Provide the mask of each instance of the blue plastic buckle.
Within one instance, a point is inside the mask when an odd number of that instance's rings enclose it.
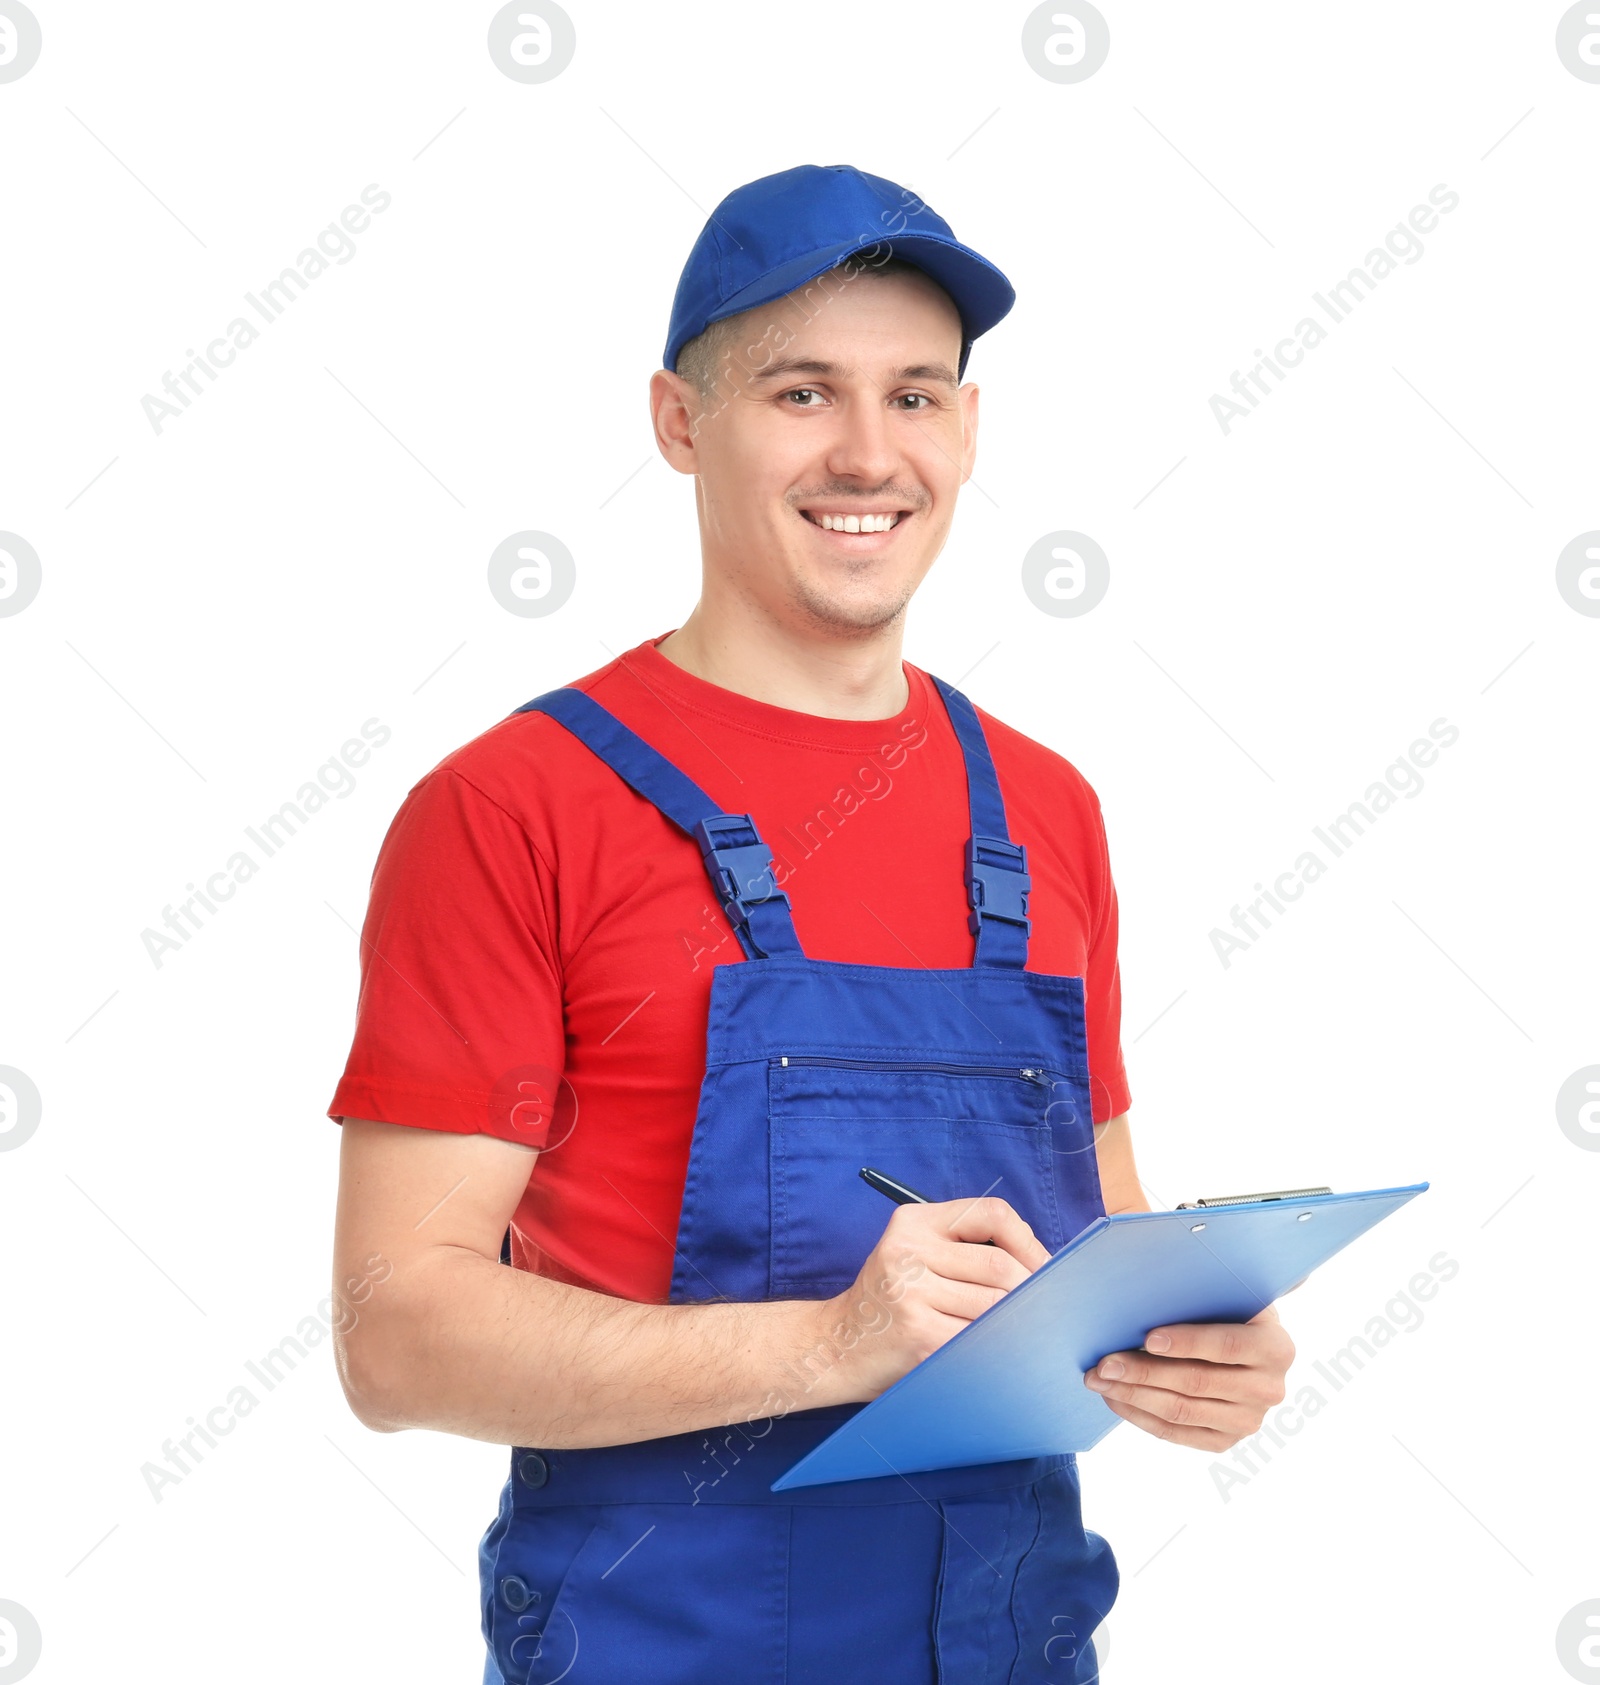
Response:
[[[969,906],[969,930],[976,938],[983,918],[997,919],[1020,926],[1025,934],[1032,928],[1027,913],[1027,899],[1031,886],[1025,845],[1014,844],[1004,838],[976,836],[969,838],[966,849],[964,876]]]
[[[787,895],[777,887],[771,854],[749,815],[721,814],[697,821],[693,830],[707,865],[717,895],[727,918],[738,929],[748,928],[751,906],[778,900],[789,906]]]

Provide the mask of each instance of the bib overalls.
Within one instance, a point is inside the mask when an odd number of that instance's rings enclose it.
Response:
[[[1016,1685],[1097,1678],[1091,1635],[1112,1603],[1119,1578],[1108,1544],[1082,1526],[1076,1461],[1070,1454],[845,1482],[772,1494],[769,1483],[862,1406],[806,1407],[814,1367],[797,1366],[748,1420],[631,1444],[585,1449],[514,1448],[498,1514],[479,1546],[486,1685],[813,1685]],[[850,1288],[894,1208],[856,1175],[871,1164],[939,1202],[993,1193],[1008,1200],[1052,1252],[1104,1211],[1094,1151],[1082,979],[1027,972],[1026,855],[1008,836],[999,784],[978,716],[962,693],[935,678],[965,757],[972,822],[965,872],[976,952],[970,969],[917,969],[816,961],[803,954],[768,852],[748,815],[727,814],[685,775],[581,690],[562,687],[524,705],[552,715],[700,846],[714,888],[747,957],[713,970],[705,1065],[676,1242],[669,1301],[827,1299]]]

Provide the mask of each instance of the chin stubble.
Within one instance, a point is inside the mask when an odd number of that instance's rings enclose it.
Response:
[[[852,604],[815,589],[803,580],[796,580],[791,588],[791,600],[816,626],[839,633],[873,634],[901,619],[913,593],[911,589],[900,592],[893,601]]]

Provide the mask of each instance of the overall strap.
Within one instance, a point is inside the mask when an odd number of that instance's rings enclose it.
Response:
[[[1022,970],[1027,958],[1030,923],[1026,913],[1030,884],[1026,847],[1009,841],[1003,801],[991,754],[979,718],[967,697],[952,686],[930,674],[945,703],[966,763],[972,831],[966,850],[964,876],[969,906],[969,928],[975,938],[973,965]]]
[[[758,959],[780,954],[802,955],[787,896],[777,887],[771,854],[748,814],[727,814],[703,790],[661,754],[582,690],[568,686],[549,691],[518,708],[515,713],[541,711],[554,718],[699,845],[714,892],[748,957]]]

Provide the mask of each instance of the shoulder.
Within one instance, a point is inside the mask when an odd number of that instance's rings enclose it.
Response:
[[[443,825],[453,823],[477,831],[479,819],[493,823],[496,817],[525,833],[541,853],[546,852],[556,808],[589,801],[617,781],[586,746],[551,715],[521,705],[444,755],[409,788],[402,811],[419,817],[425,813]],[[611,661],[601,668],[565,683],[588,693],[617,665]],[[537,695],[555,687],[547,685]]]
[[[565,727],[552,716],[522,703],[490,726],[446,754],[419,780],[420,784],[445,777],[475,789],[483,797],[515,812],[523,808],[535,788],[563,785],[587,766],[599,767],[596,757]],[[590,693],[602,686],[617,665],[615,659],[592,672],[534,692],[536,697],[556,688],[571,688]]]
[[[1099,931],[1112,897],[1112,872],[1106,828],[1097,792],[1080,768],[1063,753],[977,707],[998,776],[1011,840],[1026,845],[1042,907],[1045,886],[1077,908],[1084,931]]]
[[[1019,797],[1030,793],[1057,808],[1064,802],[1099,821],[1100,803],[1096,790],[1079,767],[1062,753],[974,704],[1004,792],[1009,797],[1014,791]]]
[[[1078,884],[1090,909],[1103,905],[1111,869],[1106,826],[1098,794],[1081,769],[1064,754],[975,705],[1000,782],[1010,835],[1014,841],[1026,843],[1039,867],[1052,860],[1056,870]]]

